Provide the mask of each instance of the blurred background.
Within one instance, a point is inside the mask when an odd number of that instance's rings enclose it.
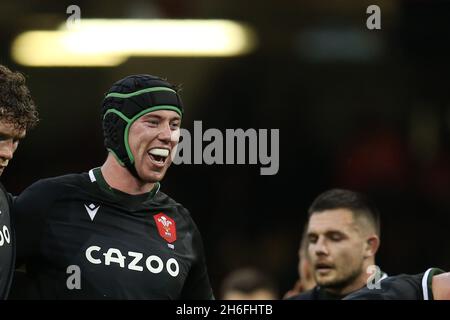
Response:
[[[40,110],[41,123],[23,142],[1,180],[10,191],[17,194],[37,179],[74,172],[84,172],[101,165],[106,157],[100,123],[100,104],[104,94],[115,81],[131,74],[146,73],[158,75],[183,86],[182,95],[186,110],[183,126],[191,131],[195,120],[203,120],[203,128],[280,129],[280,167],[277,175],[261,176],[260,165],[172,165],[161,189],[189,209],[203,236],[208,266],[213,288],[216,292],[226,274],[240,267],[254,266],[274,277],[282,294],[292,287],[297,277],[297,253],[308,206],[319,193],[334,187],[348,188],[364,192],[377,204],[382,214],[381,248],[378,257],[378,265],[389,274],[424,272],[430,265],[450,271],[450,111],[449,78],[450,2],[425,0],[341,1],[307,0],[250,0],[60,1],[0,1],[0,63],[25,73],[33,96]],[[15,39],[23,32],[33,30],[54,30],[69,17],[65,9],[74,4],[81,8],[81,18],[134,19],[226,19],[244,23],[253,30],[257,42],[250,52],[233,56],[198,57],[133,56],[117,66],[101,67],[55,67],[23,65],[13,58],[11,51]],[[381,7],[381,30],[368,30],[366,9],[371,3]]]

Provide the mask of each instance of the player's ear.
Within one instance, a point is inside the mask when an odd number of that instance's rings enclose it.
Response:
[[[380,241],[378,236],[374,234],[372,234],[366,239],[365,250],[365,258],[367,258],[375,256],[380,244]]]

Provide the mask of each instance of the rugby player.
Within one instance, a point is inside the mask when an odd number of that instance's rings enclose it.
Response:
[[[21,139],[25,137],[27,131],[38,123],[38,114],[34,103],[31,97],[30,92],[25,83],[25,78],[20,72],[14,72],[0,64],[0,177],[12,159]],[[13,199],[0,182],[0,299],[6,299],[10,288],[14,268],[15,244],[15,239],[13,225],[13,218],[10,213],[10,208]]]
[[[371,274],[367,272],[370,265],[375,265],[375,255],[380,244],[379,235],[379,215],[377,211],[362,194],[348,190],[333,189],[323,193],[316,198],[308,210],[309,218],[306,237],[307,237],[308,254],[313,270],[313,274],[317,285],[312,289],[289,298],[293,300],[328,300],[341,299],[348,294],[361,288],[366,285]],[[386,277],[380,272],[379,278]]]
[[[28,282],[15,290],[15,298],[54,299],[214,299],[207,271],[201,236],[188,210],[160,190],[160,183],[170,165],[180,134],[180,124],[183,113],[182,101],[175,87],[163,79],[150,75],[133,75],[117,81],[107,93],[102,104],[102,124],[108,156],[102,166],[80,174],[72,174],[38,181],[25,190],[17,199],[14,206],[17,222],[18,256],[25,261]]]

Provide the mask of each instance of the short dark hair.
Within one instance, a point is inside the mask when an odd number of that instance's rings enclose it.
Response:
[[[16,129],[25,130],[32,128],[39,122],[38,113],[34,102],[31,96],[30,92],[25,83],[26,80],[24,75],[19,72],[14,72],[2,65],[0,65],[0,120],[11,123]]]
[[[341,209],[347,209],[351,211],[356,221],[357,218],[364,217],[373,226],[377,235],[380,236],[380,217],[379,212],[373,204],[364,194],[350,190],[340,189],[331,189],[320,194],[312,203],[308,210],[308,214],[310,218],[315,213],[319,213],[326,210]]]
[[[248,294],[253,292],[257,290],[265,289],[271,291],[276,295],[278,294],[276,285],[274,283],[267,275],[260,271],[256,269],[252,268],[242,268],[235,271],[228,275],[223,282],[221,289],[222,296],[231,291],[236,291]]]

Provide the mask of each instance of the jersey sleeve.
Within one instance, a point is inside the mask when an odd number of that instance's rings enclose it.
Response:
[[[45,226],[45,217],[55,198],[55,196],[59,191],[57,185],[45,180],[40,180],[26,189],[18,196],[14,198],[12,209],[12,213],[14,217],[16,234],[17,250],[17,258],[19,263],[23,263],[26,258],[35,254],[39,247],[42,233]]]
[[[423,301],[424,300],[434,300],[432,288],[432,278],[436,275],[443,273],[444,273],[444,271],[438,268],[429,268],[423,275],[421,280]]]
[[[194,222],[192,220],[193,228],[193,233],[192,246],[194,253],[196,257],[183,287],[180,299],[193,300],[211,300],[215,299],[213,294],[208,275],[202,239],[200,233],[197,228]]]
[[[9,206],[12,207],[14,200],[16,197],[9,193],[6,193],[6,195],[8,202]]]
[[[430,268],[424,273],[412,275],[408,275],[404,274],[387,278],[381,281],[380,282],[378,287],[370,288],[365,287],[345,297],[344,300],[433,300],[431,282],[433,276],[443,272],[442,270],[435,268]]]
[[[4,194],[9,207],[13,206],[12,205],[12,204],[14,197],[11,193],[7,192],[7,191],[1,183],[0,184],[0,188],[3,192]]]

